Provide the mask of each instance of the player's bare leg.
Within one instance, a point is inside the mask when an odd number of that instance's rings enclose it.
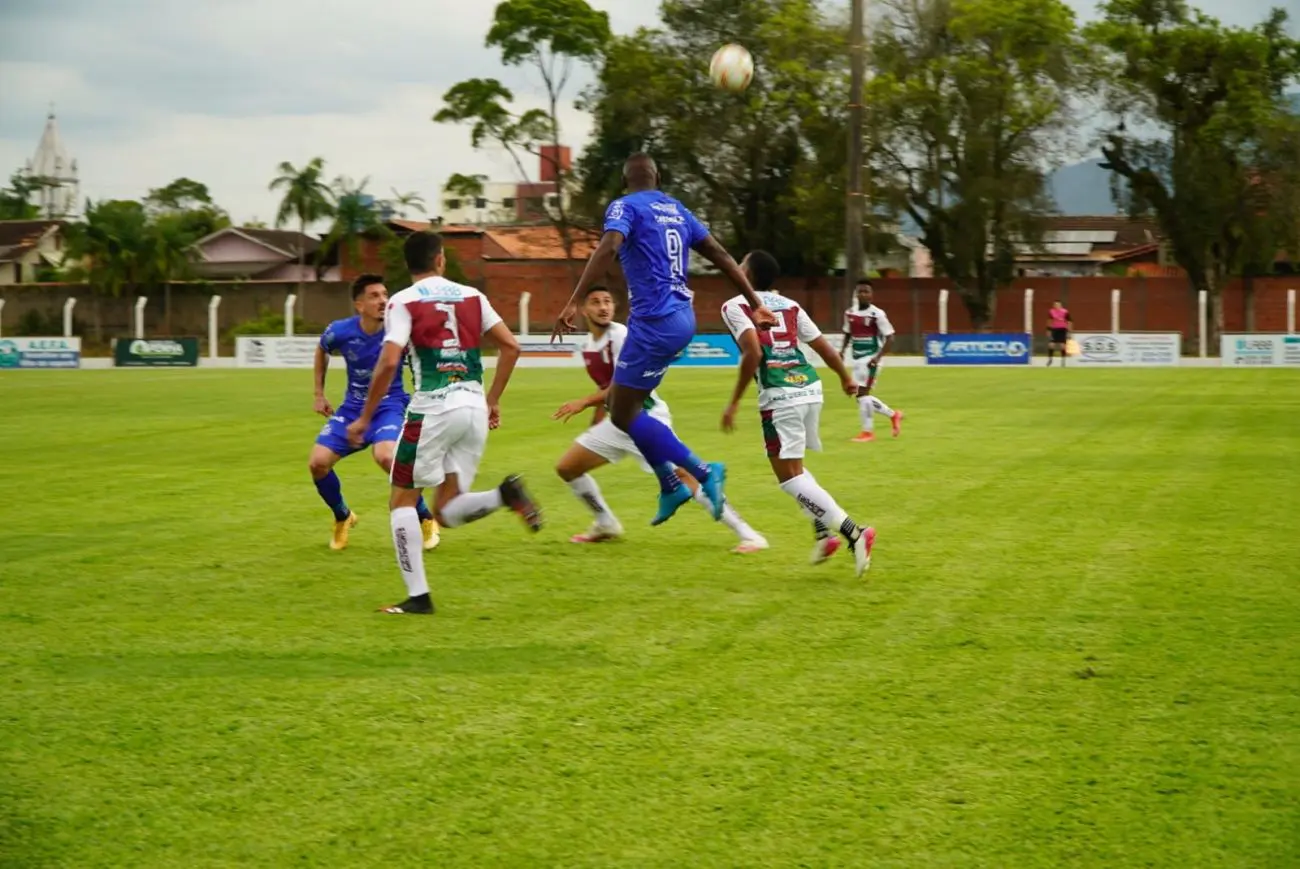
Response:
[[[608,464],[607,459],[575,442],[557,463],[556,473],[570,488],[578,499],[590,509],[594,516],[594,521],[589,529],[570,538],[571,543],[595,543],[617,539],[623,532],[623,528],[605,500],[596,482],[590,475],[591,471]]]
[[[420,522],[424,550],[432,550],[440,544],[440,526],[421,494],[415,505]],[[384,471],[386,475],[391,476],[392,466],[396,451],[397,441],[377,441],[372,448],[372,456],[377,465]]]
[[[342,456],[322,445],[315,443],[309,457],[309,470],[317,490],[323,500],[333,513],[334,517],[329,546],[333,550],[343,550],[347,545],[351,528],[357,524],[357,516],[350,509],[342,496],[341,483],[333,469]]]
[[[876,535],[874,528],[857,524],[818,483],[811,473],[806,470],[801,459],[783,459],[773,456],[769,460],[782,490],[794,498],[804,512],[813,522],[818,537],[811,560],[815,565],[830,557],[838,547],[838,541],[833,545],[823,542],[828,538],[834,541],[833,532],[838,530],[854,553],[857,576],[862,576],[869,568]]]
[[[692,493],[682,483],[676,469],[683,469],[699,482],[711,506],[714,520],[721,520],[725,501],[725,467],[720,463],[705,463],[691,452],[667,425],[645,412],[644,407],[651,390],[635,389],[615,382],[611,387],[608,400],[610,417],[615,426],[631,437],[656,474],[661,486],[658,511],[650,524],[655,525],[668,521],[681,505],[692,499]]]

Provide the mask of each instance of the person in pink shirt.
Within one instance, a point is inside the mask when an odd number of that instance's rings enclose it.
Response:
[[[1061,365],[1065,367],[1067,355],[1066,349],[1072,324],[1069,310],[1063,306],[1061,302],[1058,300],[1053,303],[1048,316],[1049,343],[1048,366],[1051,366],[1055,352],[1060,351]]]

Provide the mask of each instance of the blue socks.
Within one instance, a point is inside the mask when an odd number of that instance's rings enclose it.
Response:
[[[348,518],[351,512],[344,500],[341,491],[341,483],[335,472],[331,470],[327,475],[314,481],[317,490],[321,498],[333,512],[335,521],[342,521]]]
[[[422,495],[421,495],[416,506],[418,517],[422,521],[430,521],[435,518],[432,512],[428,507]]]
[[[670,428],[643,410],[632,422],[627,432],[659,478],[662,492],[674,491],[681,483],[671,466],[681,467],[702,483],[709,479],[710,469],[708,465],[692,453],[687,446],[680,441]]]

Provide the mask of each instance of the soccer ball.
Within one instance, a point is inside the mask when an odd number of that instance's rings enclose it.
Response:
[[[753,58],[748,50],[737,44],[728,44],[718,49],[713,56],[709,68],[710,77],[714,85],[727,91],[738,92],[744,91],[752,81],[754,70]]]

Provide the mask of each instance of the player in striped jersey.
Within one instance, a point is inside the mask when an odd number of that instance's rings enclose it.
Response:
[[[589,288],[581,310],[591,332],[582,348],[584,366],[598,390],[589,396],[566,403],[553,415],[554,419],[566,421],[589,408],[595,408],[592,425],[578,437],[556,466],[557,473],[594,515],[593,524],[587,531],[573,536],[572,543],[595,543],[619,538],[624,530],[589,472],[627,457],[634,459],[649,473],[653,471],[628,434],[619,430],[606,414],[605,403],[628,331],[626,326],[613,320],[616,308],[613,296],[601,285]],[[732,552],[746,554],[768,549],[769,543],[742,519],[728,500],[722,508],[722,520],[740,538]],[[668,406],[656,391],[651,391],[646,401],[646,411],[671,429],[672,422]],[[678,468],[677,475],[696,501],[712,514],[712,504],[697,482],[684,469]]]
[[[853,550],[858,577],[869,568],[876,535],[875,529],[857,524],[803,465],[806,448],[820,451],[819,420],[824,397],[820,377],[801,351],[800,342],[810,345],[838,376],[845,394],[857,395],[858,386],[841,357],[797,303],[772,289],[780,270],[775,258],[763,251],[753,251],[740,264],[764,306],[775,315],[777,322],[770,330],[756,330],[751,306],[744,296],[733,297],[722,306],[723,319],[742,352],[738,381],[722,420],[723,430],[732,431],[740,402],[751,381],[758,382],[760,415],[767,454],[781,489],[792,497],[813,523],[817,541],[811,559],[815,565],[829,558],[839,548],[838,532]]]
[[[850,440],[857,442],[870,442],[874,440],[874,417],[878,412],[890,418],[893,436],[899,435],[904,414],[891,408],[872,393],[883,357],[892,344],[895,331],[884,311],[873,303],[873,285],[864,278],[856,283],[856,306],[846,311],[843,330],[844,340],[841,353],[852,345],[853,373],[860,386],[857,394],[862,428],[861,433]]]
[[[496,489],[471,492],[489,431],[500,426],[500,401],[519,356],[519,344],[486,298],[476,289],[443,278],[446,262],[440,235],[418,231],[404,241],[404,255],[415,283],[392,297],[386,310],[384,345],[361,416],[348,428],[350,438],[359,443],[397,370],[408,344],[415,386],[391,473],[391,524],[398,564],[409,593],[405,602],[381,610],[393,614],[431,614],[434,610],[423,565],[419,519],[415,506],[424,488],[436,488],[435,510],[442,525],[453,528],[479,519],[505,506],[518,513],[533,532],[541,528],[540,511],[517,475],[508,476]],[[484,395],[481,338],[490,333],[499,350],[492,386]]]

